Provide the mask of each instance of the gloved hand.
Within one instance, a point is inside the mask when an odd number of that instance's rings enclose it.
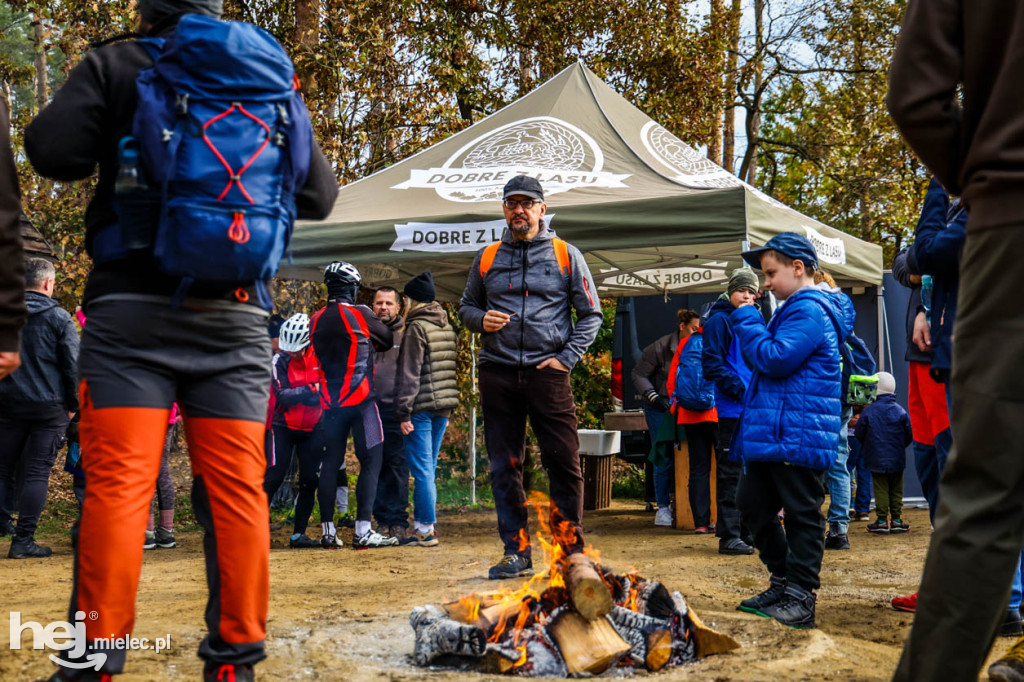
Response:
[[[308,392],[303,395],[302,404],[309,406],[314,406],[320,403],[320,398],[317,386],[318,385],[312,384],[307,385]]]
[[[643,396],[650,407],[662,411],[668,411],[670,408],[670,404],[668,400],[660,395],[653,389],[649,389]]]

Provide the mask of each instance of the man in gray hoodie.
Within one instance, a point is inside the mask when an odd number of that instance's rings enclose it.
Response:
[[[471,331],[482,333],[479,385],[499,533],[504,545],[504,557],[489,570],[489,579],[506,579],[532,573],[532,564],[523,476],[527,417],[537,437],[543,465],[550,476],[551,525],[567,553],[581,551],[582,481],[574,400],[568,374],[596,337],[603,320],[596,287],[581,252],[555,236],[543,219],[546,211],[542,186],[536,179],[523,175],[512,178],[503,189],[504,216],[508,225],[501,241],[481,250],[474,261],[461,302],[460,318]],[[572,322],[572,310],[576,311],[577,323]]]

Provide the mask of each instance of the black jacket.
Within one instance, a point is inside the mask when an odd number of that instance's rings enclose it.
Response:
[[[633,369],[631,375],[634,386],[638,395],[642,397],[649,390],[653,388],[660,397],[669,399],[667,387],[669,370],[677,349],[679,341],[679,332],[675,331],[660,338],[643,349],[642,356]]]
[[[119,140],[131,133],[132,120],[137,104],[136,80],[139,71],[152,65],[152,57],[136,42],[123,42],[102,47],[92,51],[71,71],[65,84],[55,93],[52,103],[40,112],[25,130],[25,150],[38,174],[61,181],[74,181],[90,177],[99,165],[99,177],[94,195],[86,211],[86,246],[91,254],[92,242],[99,228],[117,222],[112,201],[117,169],[117,147]],[[86,303],[101,295],[129,292],[172,296],[178,287],[181,278],[159,274],[152,258],[134,258],[97,265],[90,274],[83,299]],[[314,140],[308,180],[296,197],[299,218],[322,219],[329,214],[338,190],[338,184],[331,167]],[[195,282],[188,295],[201,298],[234,299],[235,285]],[[176,24],[155,27],[151,35],[165,35],[173,31]]]
[[[28,404],[51,406],[59,405],[69,412],[77,411],[79,407],[77,387],[77,366],[79,347],[79,336],[71,315],[59,306],[57,301],[39,292],[30,291],[25,294],[29,313],[28,322],[23,332],[21,356],[22,366],[0,382],[0,406],[24,406]]]
[[[918,274],[910,257],[911,247],[906,247],[897,254],[892,264],[892,273],[898,283],[910,289],[910,294],[906,311],[906,346],[905,359],[909,362],[922,362],[930,364],[932,360],[932,352],[921,351],[913,341],[913,333],[915,320],[918,313],[923,310],[921,299],[921,285],[912,283],[910,279],[911,275]]]
[[[310,320],[311,343],[320,362],[321,379],[320,386],[322,408],[329,409],[358,405],[375,398],[373,354],[389,350],[393,344],[393,331],[373,313],[368,306],[331,299],[326,306],[315,313]]]
[[[0,97],[0,352],[15,352],[19,350],[20,332],[25,323],[26,313],[24,298],[24,263],[19,221],[21,205],[17,174],[8,136],[9,119],[5,101]]]

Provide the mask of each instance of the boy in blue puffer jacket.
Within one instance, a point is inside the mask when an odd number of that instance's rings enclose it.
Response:
[[[744,261],[764,272],[765,287],[785,302],[765,328],[754,306],[742,306],[731,314],[733,332],[739,336],[745,359],[754,371],[744,399],[744,409],[731,452],[743,462],[745,472],[739,484],[738,502],[744,525],[751,530],[761,559],[771,573],[769,589],[740,603],[740,610],[772,618],[789,627],[806,628],[815,626],[815,603],[824,548],[825,519],[820,510],[824,500],[823,474],[836,459],[842,411],[839,343],[853,331],[853,303],[837,289],[812,282],[818,266],[816,250],[807,238],[796,233],[783,233],[772,238],[764,247],[743,253]],[[785,509],[785,529],[776,513]]]

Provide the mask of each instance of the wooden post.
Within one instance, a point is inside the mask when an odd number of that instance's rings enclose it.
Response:
[[[689,445],[685,440],[675,452],[674,457],[675,491],[675,501],[674,528],[682,530],[693,530],[695,525],[692,513],[690,509],[688,485],[689,481]],[[711,522],[715,523],[717,519],[717,511],[716,458],[716,454],[712,451],[710,474]]]

